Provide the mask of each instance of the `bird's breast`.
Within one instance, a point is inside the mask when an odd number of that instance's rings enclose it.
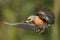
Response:
[[[37,15],[36,17],[36,18],[34,22],[36,25],[42,25],[43,27],[44,23],[42,19],[40,19]]]

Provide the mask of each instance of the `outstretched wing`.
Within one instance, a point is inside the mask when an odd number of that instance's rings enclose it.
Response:
[[[48,22],[50,24],[54,24],[55,18],[55,16],[53,12],[49,10],[43,9],[39,9],[41,10],[37,11],[36,15],[40,17],[38,18],[41,18]]]

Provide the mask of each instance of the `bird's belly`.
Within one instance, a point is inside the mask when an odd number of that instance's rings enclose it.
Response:
[[[36,25],[43,25],[44,24],[42,20],[38,17],[36,17],[35,21],[34,21]]]

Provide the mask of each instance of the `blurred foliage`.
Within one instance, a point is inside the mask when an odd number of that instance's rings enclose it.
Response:
[[[0,40],[60,40],[59,36],[60,38],[60,16],[59,18],[60,14],[60,0],[0,0]],[[29,30],[25,30],[20,28],[12,27],[14,26],[5,25],[3,22],[7,21],[13,23],[20,22],[26,20],[26,18],[30,15],[35,15],[36,11],[35,12],[36,8],[39,8],[37,9],[41,8],[45,8],[49,9],[53,11],[56,17],[55,20],[54,28],[53,26],[48,28],[47,30],[46,28],[46,32],[43,33],[39,35],[39,34]]]

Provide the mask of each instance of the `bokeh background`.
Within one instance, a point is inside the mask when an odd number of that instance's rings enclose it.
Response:
[[[0,40],[60,40],[60,0],[0,0]],[[51,12],[54,12],[55,16],[55,24],[50,27],[47,29],[45,30],[47,31],[39,35],[40,34],[33,31],[23,29],[19,28],[18,28],[14,26],[5,25],[3,22],[7,21],[13,23],[24,21],[29,15],[35,15],[36,11],[34,10],[37,8],[47,8],[53,11]]]

